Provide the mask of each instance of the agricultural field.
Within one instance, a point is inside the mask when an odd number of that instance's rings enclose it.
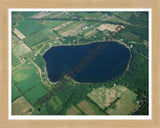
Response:
[[[19,65],[19,61],[18,58],[16,58],[13,54],[12,52],[12,66],[15,67]]]
[[[118,23],[126,25],[130,25],[132,24],[128,22],[119,18],[116,16],[112,16],[109,18],[107,18],[108,23],[109,22]]]
[[[106,109],[106,112],[111,115],[129,115],[136,111],[140,106],[138,102],[137,100],[136,102],[136,98],[137,96],[134,92],[124,88],[120,90],[123,92],[122,93],[119,100],[117,101],[113,104],[112,105],[110,108]]]
[[[106,88],[105,87],[101,87],[101,88],[93,90],[92,92],[88,94],[88,97],[97,104],[98,104],[99,107],[103,109],[105,109],[106,105]]]
[[[137,94],[136,94],[132,91],[123,86],[117,86],[119,85],[115,86],[111,88],[102,87],[94,90],[90,93],[89,92],[88,97],[107,113],[111,115],[125,115],[130,114],[135,111],[139,108],[139,105],[136,100]],[[122,107],[118,107],[121,106],[118,104],[123,103]],[[127,108],[122,108],[125,106]],[[129,97],[126,96],[129,95]],[[127,110],[125,109],[128,108]]]
[[[88,103],[86,100],[84,100],[78,104],[77,107],[82,110],[85,114],[90,115],[96,115],[93,109]]]
[[[122,13],[116,12],[115,14],[116,16],[121,18],[122,19],[127,20],[125,21],[129,20],[132,14],[131,12],[120,12]]]
[[[40,22],[49,28],[51,29],[56,28],[56,27],[66,23],[66,21],[60,21],[56,20],[58,21],[52,20],[43,20],[45,21]]]
[[[16,36],[20,39],[24,39],[25,37],[19,30],[15,28],[14,31],[13,31]]]
[[[19,40],[16,35],[12,34],[12,41],[13,43],[18,41]]]
[[[30,103],[23,97],[18,98],[16,101],[15,100],[12,104],[12,115],[31,115],[34,110],[34,109]]]
[[[78,34],[83,31],[82,28],[86,25],[84,24],[79,24],[81,25],[76,25],[78,26],[74,27],[71,29],[62,33],[61,35],[64,37],[65,37],[69,36],[67,35],[74,36]]]
[[[24,95],[27,100],[30,101],[31,105],[32,104],[36,103],[38,99],[43,97],[44,96],[48,93],[47,90],[44,89],[42,85],[38,85],[29,91]]]
[[[73,16],[78,17],[80,17],[86,19],[96,19],[100,18],[103,14],[102,13],[92,12],[86,12],[88,13],[84,12],[75,13],[77,12],[73,13]]]
[[[32,16],[31,17],[31,18],[38,19],[44,18],[45,17],[51,14],[49,13],[51,12],[41,12],[36,14]]]
[[[61,34],[67,31],[72,29],[77,26],[81,24],[83,22],[77,21],[73,22],[72,23],[67,25],[67,26],[63,27],[57,31],[59,32],[57,33]]]
[[[81,112],[74,106],[73,106],[67,111],[67,115],[79,115]]]
[[[13,74],[12,79],[14,81],[19,82],[23,81],[28,78],[33,74],[39,71],[37,69],[32,63],[28,64],[30,63],[26,63],[20,66],[14,70],[13,69],[12,76]]]
[[[36,85],[40,85],[41,84],[41,80],[39,74],[35,73],[33,74],[28,78],[24,80],[21,82],[20,82],[16,85],[18,89],[19,88],[20,89],[22,93],[24,93],[35,87]]]
[[[18,58],[30,52],[31,52],[31,50],[28,46],[23,43],[23,41],[20,41],[14,46],[13,51],[15,57]]]
[[[18,24],[17,28],[24,36],[28,36],[41,30],[47,27],[45,26],[44,25],[39,23],[39,22],[32,20],[22,20],[24,21],[20,21]]]
[[[38,12],[34,11],[36,12],[20,12],[20,16],[21,15],[25,18],[27,18],[31,16],[36,15],[38,13],[40,12]]]
[[[21,94],[19,90],[18,90],[16,86],[12,86],[12,90],[11,88],[12,92],[12,102],[16,99],[21,96]]]

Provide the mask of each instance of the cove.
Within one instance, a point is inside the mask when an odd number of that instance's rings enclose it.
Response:
[[[127,48],[123,45],[117,42],[111,41],[109,42],[97,42],[83,45],[67,46],[58,46],[50,48],[44,55],[43,57],[46,63],[46,66],[48,77],[50,81],[55,82],[62,78],[64,73],[65,74],[66,74],[70,77],[79,82],[91,83],[100,82],[104,82],[112,79],[124,73],[128,64],[130,57],[130,52],[128,48]]]

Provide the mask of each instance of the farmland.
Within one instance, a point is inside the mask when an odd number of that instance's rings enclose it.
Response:
[[[24,80],[16,85],[20,90],[24,93],[30,89],[31,89],[37,85],[40,84],[41,80],[40,82],[40,78],[38,74],[33,74],[32,76]]]
[[[12,78],[13,78],[13,81],[20,82],[28,78],[34,73],[38,71],[34,65],[32,64],[24,64],[22,65],[18,68],[13,71],[12,73],[14,74]]]
[[[149,61],[148,52],[149,48],[148,27],[148,12],[84,12],[40,11],[31,12],[25,11],[27,12],[12,12],[12,56],[12,74],[11,86],[12,100],[12,114],[15,115],[132,115],[137,114],[148,115],[149,93],[148,86],[149,81],[148,76],[149,72],[148,65]],[[109,40],[113,40],[119,42],[127,47],[131,53],[131,57],[127,72],[105,82],[89,83],[80,82],[76,81],[69,76],[64,76],[56,82],[51,82],[48,76],[46,65],[43,55],[52,47],[63,46],[83,45],[95,42],[104,42],[106,37]],[[117,32],[117,36],[112,36],[113,32]],[[122,29],[116,30],[119,25]],[[65,65],[69,64],[66,61]],[[65,67],[67,71],[67,66]]]
[[[132,91],[127,89],[126,87],[122,86],[115,86],[109,89],[104,87],[103,88],[99,88],[95,90],[88,94],[88,97],[107,113],[111,115],[123,115],[132,114],[129,112],[132,112],[138,109],[139,108],[139,104],[136,103],[136,99],[137,95]],[[128,96],[130,97],[127,97]]]
[[[12,105],[12,114],[15,115],[31,115],[34,110],[34,108],[29,104],[30,103],[26,101],[24,97],[20,97],[20,98],[13,102]]]
[[[95,112],[94,111],[88,103],[88,102],[84,100],[77,105],[85,114],[90,115],[95,115]]]
[[[19,23],[18,27],[17,27],[20,32],[25,36],[28,36],[32,34],[45,28],[46,28],[46,27],[38,22],[31,20],[24,20],[20,22]]]
[[[43,87],[42,85],[39,85],[35,87],[25,94],[26,99],[32,103],[30,104],[33,104],[37,102],[38,98],[41,98],[47,94],[47,92]]]
[[[67,111],[67,115],[76,115],[80,114],[80,111],[74,106],[73,106]]]

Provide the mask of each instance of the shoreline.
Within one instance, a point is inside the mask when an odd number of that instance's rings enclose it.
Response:
[[[65,77],[69,78],[71,80],[75,83],[82,84],[93,84],[95,83],[85,82],[79,82],[70,77],[71,76],[66,75],[64,76],[59,80],[55,82],[50,81],[50,78],[49,80],[46,64],[46,62],[43,57],[46,52],[50,49],[54,47],[69,46],[75,46],[86,45],[94,43],[103,42],[116,42],[120,44],[125,46],[129,51],[130,53],[130,57],[127,65],[125,70],[124,71],[121,75],[124,75],[129,69],[132,57],[132,55],[130,47],[126,44],[125,43],[118,40],[114,40],[114,39],[111,41],[103,41],[105,40],[101,41],[98,41],[92,42],[81,44],[73,44],[75,45],[70,44],[66,44],[54,46],[48,49],[42,56],[42,57],[45,62],[45,67],[44,68],[46,76],[47,81],[51,84],[56,84],[62,79],[66,80],[65,79]],[[104,82],[94,82],[97,83],[106,83]]]

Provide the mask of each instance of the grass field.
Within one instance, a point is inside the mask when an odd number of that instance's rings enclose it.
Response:
[[[140,36],[137,35],[133,33],[129,32],[125,33],[127,32],[123,33],[121,33],[122,38],[126,38],[128,40],[133,41],[140,42]]]
[[[37,102],[38,99],[46,95],[47,93],[47,91],[41,86],[43,85],[39,85],[37,86],[25,94],[26,99],[32,103],[33,105],[36,101]]]
[[[108,107],[110,108],[106,109],[106,112],[111,115],[127,115],[131,114],[137,110],[140,106],[136,101],[137,94],[136,94],[132,91],[126,88],[125,91],[123,91],[121,95],[119,100],[118,101],[114,103],[113,107]]]
[[[133,12],[116,12],[116,14],[115,12],[116,16],[120,17],[121,19],[128,20],[130,17],[132,13]]]
[[[18,65],[19,65],[19,60],[13,55],[13,51],[12,53],[12,66],[15,67]]]
[[[46,41],[50,39],[55,39],[59,36],[55,35],[57,34],[47,28],[45,29],[43,29],[43,30],[31,35],[32,36],[28,36],[28,37],[24,39],[25,44],[30,47],[30,48],[40,44],[41,43]]]
[[[31,20],[24,20],[20,22],[19,23],[17,28],[24,36],[28,36],[32,34],[45,28],[46,28],[46,26],[42,24],[39,23],[39,22]]]
[[[12,115],[31,115],[34,110],[34,109],[31,105],[24,97],[21,97],[19,98],[15,101],[12,103]]]
[[[81,112],[74,106],[72,106],[72,107],[68,109],[67,114],[68,115],[79,115]]]
[[[63,25],[61,24],[68,22],[66,21],[59,21],[49,20],[45,20],[41,22],[43,24],[49,28],[54,28],[60,25]]]
[[[108,19],[107,20],[107,21],[111,21],[112,22],[125,24],[130,24],[130,23],[115,16],[113,16]]]
[[[88,95],[89,98],[98,105],[101,109],[105,110],[105,112],[111,115],[121,115],[119,114],[125,115],[133,113],[135,110],[139,108],[139,106],[136,102],[136,100],[137,94],[136,94],[132,91],[123,86],[115,86],[111,88],[108,88],[102,87],[94,90],[90,93]]]
[[[41,84],[41,80],[39,74],[35,73],[33,74],[28,78],[24,80],[16,85],[21,91],[22,92],[24,93],[31,89],[37,85],[40,85]]]
[[[106,94],[105,96],[106,92],[106,87],[103,86],[103,87],[96,89],[95,89],[90,93],[88,95],[89,98],[97,104],[100,108],[105,109],[106,105]]]
[[[57,33],[61,33],[60,34],[69,30],[72,29],[72,28],[77,26],[83,23],[84,22],[76,21],[75,22],[71,22],[73,23],[67,25],[67,26],[63,27],[57,31],[59,32]]]
[[[21,15],[25,18],[35,15],[36,14],[41,12],[35,12],[37,11],[33,12],[20,12]]]
[[[98,18],[102,16],[102,14],[101,13],[93,12],[74,12],[74,15],[79,17],[86,18],[86,17],[89,18]]]
[[[53,105],[53,110],[56,111],[56,110],[61,108],[62,102],[58,96],[53,96],[49,102]]]
[[[32,76],[32,74],[36,73],[38,70],[37,69],[32,63],[28,64],[27,63],[20,66],[20,67],[13,71],[12,72],[12,80],[16,82],[20,82]]]
[[[43,34],[40,30],[40,32],[38,32],[34,34],[32,34],[32,35],[27,37],[27,38],[24,39],[24,43],[29,47],[31,48],[49,39],[50,38],[45,35],[44,36],[44,32]]]
[[[101,110],[97,105],[90,100],[87,100],[88,104],[92,107],[96,115],[106,115],[106,113]]]
[[[30,52],[31,52],[31,50],[28,46],[23,43],[23,41],[21,41],[17,42],[17,46],[16,44],[15,47],[13,49],[12,48],[14,56],[17,58]]]
[[[90,115],[95,115],[96,114],[93,109],[88,103],[86,100],[84,100],[77,105],[79,109],[80,108],[85,114]]]
[[[50,38],[51,39],[56,39],[58,37],[55,32],[54,32],[51,30],[47,28],[48,29],[44,29],[40,32],[44,33],[42,34]]]
[[[12,102],[17,99],[17,98],[21,96],[21,94],[15,86],[12,86],[12,93],[11,91],[12,97]]]
[[[20,40],[13,34],[12,35],[12,42],[15,42]]]

